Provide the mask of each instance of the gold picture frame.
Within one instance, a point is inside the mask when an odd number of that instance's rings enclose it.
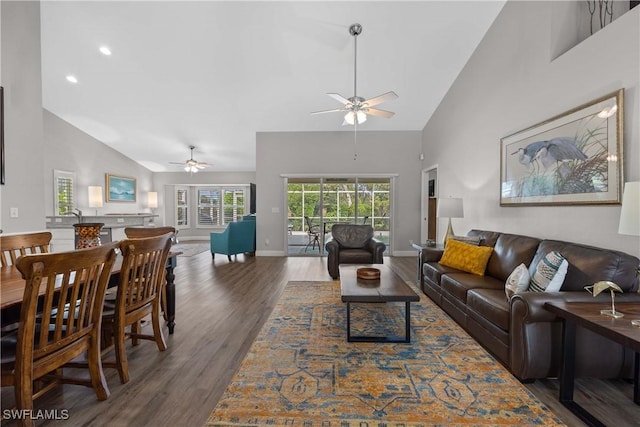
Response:
[[[500,206],[607,204],[621,204],[623,173],[623,118],[624,88],[501,139],[500,184]]]

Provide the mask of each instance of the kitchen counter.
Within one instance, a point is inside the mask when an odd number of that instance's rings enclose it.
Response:
[[[105,223],[104,228],[122,228],[134,226],[143,226],[148,225],[151,219],[158,217],[158,215],[147,213],[141,213],[137,214],[125,214],[89,215],[82,215],[82,223]],[[46,229],[72,229],[74,224],[78,224],[78,217],[71,215],[65,216],[46,216]]]

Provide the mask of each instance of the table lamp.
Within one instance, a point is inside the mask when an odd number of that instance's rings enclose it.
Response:
[[[96,208],[96,217],[98,214],[98,208],[102,207],[103,205],[102,186],[88,186],[88,192],[89,208]]]
[[[152,214],[154,213],[154,208],[155,210],[158,206],[158,193],[153,191],[149,191],[151,192],[148,192],[148,207],[149,207]],[[155,226],[154,221],[153,216],[150,220],[149,225],[153,226],[154,224]]]
[[[640,236],[640,182],[626,182],[624,189],[618,234],[622,234],[636,236]],[[640,327],[640,319],[631,320],[632,325]]]
[[[628,182],[625,184],[618,233],[627,235],[640,236],[640,182]]]
[[[463,198],[442,198],[438,200],[437,212],[436,217],[449,218],[448,226],[444,241],[446,242],[450,237],[454,236],[451,222],[451,218],[464,218],[463,209]]]

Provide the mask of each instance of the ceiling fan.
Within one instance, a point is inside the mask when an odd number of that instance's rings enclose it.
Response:
[[[184,165],[184,171],[192,173],[196,173],[200,170],[210,166],[208,163],[200,162],[196,161],[193,157],[193,151],[196,147],[192,145],[189,147],[191,151],[191,155],[190,159],[189,159],[184,162],[168,162],[172,164]]]
[[[348,98],[336,93],[326,94],[344,105],[343,107],[335,109],[313,112],[310,114],[320,114],[334,112],[345,112],[343,125],[347,124],[351,125],[365,123],[368,114],[379,117],[390,118],[396,113],[371,107],[373,107],[379,104],[396,99],[398,95],[392,91],[377,96],[370,99],[367,99],[357,96],[357,36],[361,34],[363,27],[359,24],[355,23],[349,27],[349,32],[354,38],[354,95]]]

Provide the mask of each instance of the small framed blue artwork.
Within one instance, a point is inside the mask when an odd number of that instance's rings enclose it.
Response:
[[[107,202],[136,202],[136,180],[135,178],[119,176],[110,174],[106,174],[106,198]]]

